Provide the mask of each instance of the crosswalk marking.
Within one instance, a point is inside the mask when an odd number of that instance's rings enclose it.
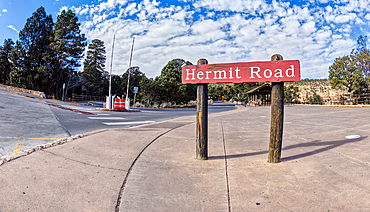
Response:
[[[122,120],[126,118],[118,117],[88,117],[86,118],[97,120],[108,120],[106,119],[111,120]]]
[[[103,122],[103,124],[108,125],[124,125],[139,124],[152,123],[155,121],[138,121],[134,122]]]
[[[101,113],[101,111],[90,108],[82,107],[75,106],[65,105],[60,105],[63,107],[75,110],[79,110],[80,111],[93,113],[97,114]]]
[[[164,113],[166,112],[158,111],[151,111],[141,110],[142,113]]]

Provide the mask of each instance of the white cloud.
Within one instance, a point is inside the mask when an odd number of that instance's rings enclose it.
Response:
[[[196,8],[200,8],[202,7],[218,11],[244,12],[242,11],[249,12],[255,14],[255,12],[259,13],[264,11],[268,6],[266,2],[263,0],[235,0],[231,1],[219,0],[199,0],[194,3],[194,7]]]
[[[68,6],[64,6],[60,8],[59,12],[60,14],[63,10],[67,11],[71,8],[66,7]]]
[[[2,12],[6,13],[7,11],[8,13],[7,9],[2,9]]]
[[[7,27],[17,32],[18,33],[20,32],[12,25],[8,25]]]
[[[150,77],[158,76],[164,65],[173,58],[182,58],[195,63],[200,58],[206,58],[211,63],[218,63],[261,60],[269,60],[272,54],[279,53],[286,59],[297,59],[301,60],[302,77],[318,78],[327,77],[328,68],[336,57],[349,53],[356,43],[354,38],[350,39],[350,34],[360,28],[366,29],[370,26],[366,20],[370,20],[370,4],[361,0],[345,1],[341,2],[325,0],[311,0],[300,6],[293,3],[277,1],[270,3],[264,0],[253,1],[249,0],[196,0],[190,1],[182,0],[184,6],[165,5],[157,1],[146,0],[133,2],[126,0],[109,0],[93,5],[83,5],[77,8],[71,7],[79,16],[86,16],[81,26],[83,31],[90,40],[97,38],[103,40],[106,45],[107,56],[110,56],[113,36],[116,35],[113,69],[113,74],[121,74],[127,70],[131,47],[132,37],[136,36],[133,60],[133,65],[138,66]],[[107,68],[111,58],[107,57]],[[362,34],[369,34],[368,30]],[[329,2],[331,6],[325,4]]]
[[[336,16],[333,21],[335,22],[333,23],[345,23],[350,21],[356,19],[356,15],[355,13],[351,13],[349,14]]]

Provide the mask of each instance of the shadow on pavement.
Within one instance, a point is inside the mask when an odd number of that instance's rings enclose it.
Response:
[[[343,145],[345,144],[358,142],[363,140],[367,138],[369,136],[367,136],[356,139],[352,139],[352,140],[345,139],[336,141],[320,142],[320,140],[317,140],[305,143],[290,145],[282,148],[282,151],[290,149],[305,147],[319,146],[323,147],[322,148],[312,151],[292,156],[286,157],[281,158],[281,162],[294,160],[314,155],[323,152],[330,150]],[[227,158],[231,159],[232,158],[238,158],[252,156],[263,154],[268,154],[268,151],[260,151],[258,152],[254,152],[241,154],[227,155]],[[224,156],[211,156],[207,159],[212,160],[223,159],[226,157]]]

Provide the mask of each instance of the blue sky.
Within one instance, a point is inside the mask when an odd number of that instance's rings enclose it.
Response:
[[[0,0],[0,34],[1,46],[4,39],[10,38],[14,41],[18,39],[18,31],[22,29],[28,17],[42,5],[45,9],[47,14],[51,14],[55,23],[58,13],[64,9],[70,9],[76,13],[79,18],[82,31],[90,41],[96,38],[103,40],[106,44],[107,56],[106,68],[109,72],[113,36],[116,35],[113,64],[113,74],[121,74],[128,69],[132,37],[135,36],[135,46],[132,66],[138,66],[149,77],[157,76],[168,61],[175,58],[181,58],[196,63],[199,58],[206,58],[210,64],[219,63],[262,61],[270,60],[271,55],[279,53],[287,60],[301,60],[301,78],[326,78],[328,74],[328,68],[335,58],[349,53],[356,45],[358,35],[369,35],[370,13],[370,0],[309,0],[287,1],[253,0],[189,0],[167,1],[145,0],[141,1],[121,0],[27,0]]]

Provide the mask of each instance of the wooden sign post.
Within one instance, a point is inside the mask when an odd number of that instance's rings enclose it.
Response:
[[[197,87],[197,101],[196,130],[196,158],[200,160],[207,160],[208,158],[208,84],[198,84]],[[196,64],[201,65],[208,64],[208,61],[204,59],[200,59]]]
[[[284,103],[284,82],[292,82],[300,80],[300,64],[298,60],[288,60],[284,61],[282,55],[273,55],[271,61],[255,62],[230,63],[220,64],[208,64],[207,60],[203,59],[198,60],[198,65],[184,66],[182,69],[182,84],[198,84],[197,91],[197,147],[196,151],[197,159],[204,160],[208,159],[208,97],[208,83],[228,83],[261,82],[272,82],[271,127],[268,162],[273,163],[280,162],[281,154],[281,149],[283,129]]]
[[[284,82],[272,82],[271,101],[271,118],[270,139],[269,146],[268,163],[280,163],[281,154],[282,140],[283,132],[284,110]],[[280,55],[274,55],[271,57],[271,61],[282,61],[283,57]]]

